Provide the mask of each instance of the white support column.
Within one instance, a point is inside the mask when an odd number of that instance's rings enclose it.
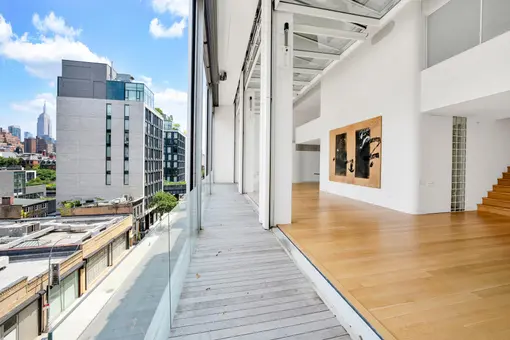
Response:
[[[244,148],[244,137],[245,125],[244,121],[245,116],[244,103],[244,74],[242,71],[241,73],[239,85],[240,89],[239,98],[239,104],[240,110],[239,112],[240,120],[238,136],[238,146],[237,151],[238,153],[236,157],[238,164],[237,163],[238,169],[239,178],[238,185],[238,191],[242,194],[246,192],[244,185],[244,177],[243,166],[244,160],[243,156],[245,151]]]
[[[293,163],[293,14],[283,12],[275,12],[273,18],[273,53],[272,112],[272,135],[271,139],[272,149],[272,174],[271,178],[272,198],[272,214],[271,226],[291,223],[292,215],[292,185]]]
[[[260,122],[260,155],[259,168],[259,220],[265,230],[270,228],[270,149],[271,95],[271,75],[272,31],[271,27],[272,17],[272,0],[262,0],[261,3],[261,85]]]
[[[254,111],[255,101],[255,91],[252,89],[247,89],[244,94],[245,131],[244,148],[244,169],[243,180],[245,193],[250,193],[255,191],[254,183],[255,173],[259,169],[255,169],[254,154],[255,156],[255,135],[258,131],[255,130],[255,115]]]

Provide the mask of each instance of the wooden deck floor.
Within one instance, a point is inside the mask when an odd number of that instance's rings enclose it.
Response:
[[[316,184],[300,184],[294,186],[293,199],[293,224],[279,227],[385,339],[495,339],[510,339],[510,218],[475,212],[413,216],[321,192]]]
[[[251,339],[255,340],[284,339],[337,339],[346,340],[351,339],[332,313],[313,290],[311,285],[283,250],[273,233],[263,230],[258,221],[254,209],[245,198],[238,194],[233,185],[217,185],[204,214],[204,229],[199,236],[195,253],[192,260],[170,336],[171,339],[199,339],[203,340],[222,339]]]

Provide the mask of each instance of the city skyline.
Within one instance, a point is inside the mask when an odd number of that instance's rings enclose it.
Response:
[[[57,76],[61,75],[61,59],[111,63],[120,73],[128,69],[136,80],[144,82],[154,92],[156,105],[174,117],[174,121],[186,129],[186,113],[188,80],[187,69],[187,33],[188,1],[164,1],[148,0],[126,3],[115,0],[106,3],[95,0],[85,3],[77,3],[70,7],[64,2],[49,0],[33,3],[27,0],[13,2],[0,2],[0,82],[0,90],[4,94],[0,99],[0,126],[19,125],[22,131],[28,131],[36,135],[38,117],[46,100],[46,110],[52,121],[52,137],[56,139],[56,118]],[[105,31],[112,37],[125,37],[125,22],[130,26],[130,39],[115,39],[106,43],[104,37]],[[133,50],[131,42],[135,39],[138,47]],[[104,9],[98,12],[96,6],[100,6]],[[110,14],[116,13],[114,20]],[[90,17],[96,18],[91,22]]]

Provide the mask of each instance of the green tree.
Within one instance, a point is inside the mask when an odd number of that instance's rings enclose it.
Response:
[[[172,195],[168,193],[160,191],[161,192],[158,192],[154,195],[153,200],[150,205],[151,208],[154,208],[155,213],[160,214],[164,214],[169,212],[172,211],[177,204],[178,202],[176,198]]]
[[[27,186],[33,186],[37,185],[46,184],[40,177],[37,177],[31,180],[26,183]]]
[[[42,181],[47,183],[52,182],[56,180],[56,172],[55,170],[47,169],[38,169],[37,172],[37,178],[40,178]]]
[[[173,129],[179,131],[180,129],[180,124],[179,123],[175,123],[174,125],[173,123]]]
[[[6,167],[18,165],[20,164],[20,162],[19,158],[9,157],[0,157],[0,167]]]

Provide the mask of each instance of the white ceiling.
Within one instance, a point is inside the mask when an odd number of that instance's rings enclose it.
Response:
[[[491,119],[497,119],[510,118],[510,91],[500,93],[472,100],[425,112],[434,115],[454,116],[471,117],[477,117]]]
[[[219,105],[229,105],[233,104],[241,71],[243,64],[249,39],[253,24],[258,3],[258,0],[222,0],[217,2],[218,42],[218,57],[220,73],[222,71],[227,72],[227,80],[220,82],[219,89]]]

